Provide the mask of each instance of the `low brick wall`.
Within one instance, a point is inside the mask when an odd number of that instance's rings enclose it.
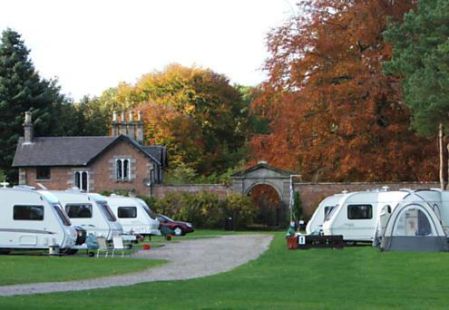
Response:
[[[225,197],[228,193],[232,193],[231,188],[227,186],[218,184],[184,184],[182,185],[156,185],[152,190],[152,195],[157,198],[163,198],[167,193],[176,192],[186,192],[191,193],[207,191],[208,192],[212,192],[217,194],[221,197]]]
[[[301,200],[303,208],[304,215],[306,219],[310,218],[321,200],[328,196],[344,191],[362,191],[381,188],[386,185],[391,190],[397,190],[403,188],[413,189],[432,188],[439,188],[440,186],[438,182],[417,182],[383,183],[359,182],[352,183],[294,183],[294,189],[300,193]],[[219,196],[223,197],[233,192],[231,187],[218,184],[185,184],[183,185],[157,185],[152,190],[152,195],[157,198],[163,198],[167,193],[176,192],[187,192],[192,193],[205,191],[217,193]]]

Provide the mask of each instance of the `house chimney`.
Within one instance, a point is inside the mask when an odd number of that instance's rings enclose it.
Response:
[[[135,127],[136,125],[134,121],[133,112],[129,112],[128,115],[129,115],[128,117],[127,132],[128,136],[132,139],[136,139],[135,132],[136,132]]]
[[[31,144],[33,139],[33,127],[32,120],[31,111],[27,111],[26,113],[25,111],[25,120],[23,125],[24,129],[24,144]]]
[[[121,119],[119,125],[119,135],[127,135],[127,128],[126,123],[125,112],[122,111],[121,114]]]
[[[136,138],[135,138],[138,143],[143,145],[144,139],[144,130],[143,126],[142,115],[141,111],[139,111],[138,114],[137,122],[135,124],[136,132],[135,134]]]
[[[119,134],[119,126],[117,116],[117,112],[115,111],[113,111],[112,118],[112,136],[118,136]]]

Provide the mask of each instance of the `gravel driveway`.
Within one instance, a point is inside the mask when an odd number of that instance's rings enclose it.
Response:
[[[164,259],[170,261],[165,265],[137,272],[115,276],[92,279],[63,282],[52,282],[5,286],[0,286],[0,296],[24,295],[55,292],[76,291],[119,286],[127,286],[145,282],[189,279],[207,276],[232,270],[238,266],[256,258],[268,249],[273,236],[261,234],[257,235],[235,235],[184,241],[177,243],[171,243],[159,248],[155,248],[148,251],[139,251],[131,257],[146,259]]]

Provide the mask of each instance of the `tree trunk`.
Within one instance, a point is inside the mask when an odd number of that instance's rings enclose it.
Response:
[[[439,170],[440,186],[443,191],[445,189],[444,172],[444,167],[443,162],[444,158],[443,145],[443,126],[441,122],[439,125],[438,141],[439,149],[439,165],[440,163]]]

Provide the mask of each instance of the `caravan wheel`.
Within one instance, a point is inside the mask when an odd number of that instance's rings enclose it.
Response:
[[[78,249],[66,249],[60,252],[64,253],[62,254],[69,255],[73,255],[77,253],[78,251]]]

